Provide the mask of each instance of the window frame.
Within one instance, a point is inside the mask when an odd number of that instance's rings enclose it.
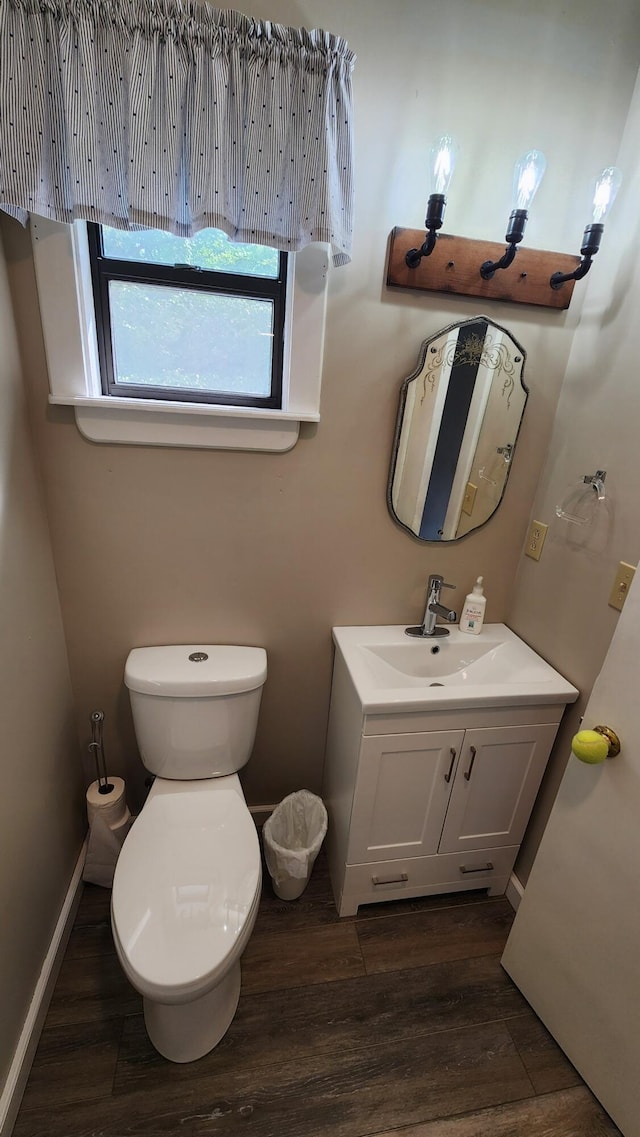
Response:
[[[329,246],[324,243],[313,243],[289,255],[283,398],[282,410],[146,399],[141,400],[104,396],[101,386],[86,223],[80,219],[69,225],[31,214],[30,227],[37,289],[49,378],[49,403],[55,408],[72,407],[78,431],[92,443],[285,453],[297,444],[302,424],[317,424],[320,420],[320,405],[330,269]]]
[[[229,273],[181,264],[172,265],[111,257],[104,254],[102,226],[90,222],[86,225],[95,313],[98,354],[103,395],[110,397],[159,400],[209,405],[281,409],[283,394],[284,344],[288,265],[286,252],[278,252],[278,272],[275,278],[244,273]],[[273,306],[270,392],[268,396],[246,395],[231,391],[221,392],[147,384],[119,383],[116,376],[109,290],[110,281],[157,285],[210,294],[269,301]]]

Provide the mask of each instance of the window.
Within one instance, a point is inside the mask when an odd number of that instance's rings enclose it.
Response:
[[[110,272],[113,284],[158,288],[153,299],[172,289],[193,301],[234,301],[234,296],[220,289],[221,271],[243,303],[251,301],[274,307],[259,329],[268,335],[254,337],[261,345],[262,374],[249,362],[214,376],[197,360],[182,370],[157,351],[153,367],[147,366],[163,321],[154,320],[155,333],[149,335],[151,322],[139,318],[147,311],[139,297],[115,310],[120,323],[120,349],[110,387],[106,369],[100,365],[102,326],[101,303],[95,303],[90,245],[96,239],[84,221],[68,225],[32,215],[31,236],[50,383],[50,403],[73,406],[79,431],[94,442],[272,451],[287,451],[297,442],[301,422],[319,422],[320,396],[329,260],[327,245],[313,244],[283,258],[276,250],[231,243],[221,234],[214,238],[225,257],[221,262],[203,252],[204,234],[187,241],[161,232],[150,264],[147,252],[150,231],[124,232],[102,228],[101,243],[105,280],[99,288],[108,292]],[[147,273],[175,273],[175,263],[188,264],[188,280],[150,285]],[[269,367],[265,342],[274,355],[281,350],[281,391],[274,382],[275,366]],[[128,324],[142,326],[146,338],[144,350],[136,351]],[[216,279],[208,291],[199,284],[205,273]],[[219,339],[207,334],[208,346],[221,351]],[[178,241],[183,252],[177,259],[171,243]],[[281,290],[280,311],[273,291],[279,286]],[[278,318],[283,322],[282,335],[275,335]],[[221,320],[218,325],[228,332],[230,320]],[[229,258],[240,257],[231,272]],[[247,277],[249,292],[242,292]]]
[[[263,246],[232,244],[223,232],[208,228],[189,240],[156,230],[122,231],[90,224],[88,230],[102,390],[108,396],[271,408],[282,408],[283,347],[286,299],[287,254]]]

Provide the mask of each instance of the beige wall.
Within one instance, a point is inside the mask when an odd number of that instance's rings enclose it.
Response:
[[[517,865],[518,876],[526,880],[570,753],[570,743],[608,648],[619,614],[607,604],[619,560],[637,564],[640,554],[640,390],[638,362],[640,354],[640,266],[638,256],[640,229],[637,206],[640,194],[640,85],[634,95],[618,162],[625,175],[624,194],[616,205],[616,226],[607,227],[604,244],[588,280],[583,319],[575,337],[544,472],[534,504],[533,515],[550,526],[540,563],[522,557],[509,621],[511,626],[561,670],[582,691],[580,701],[566,714]],[[606,502],[598,508],[595,522],[584,529],[556,517],[555,508],[565,491],[582,475],[599,469],[606,469]]]
[[[577,205],[591,173],[614,158],[638,66],[640,15],[633,0],[616,0],[604,7],[595,0],[495,0],[403,1],[393,5],[384,0],[252,0],[243,10],[288,23],[325,26],[346,36],[355,52],[357,219],[353,264],[332,274],[328,315],[321,419],[287,455],[269,455],[93,445],[79,436],[70,410],[46,408],[47,385],[28,239],[14,223],[5,223],[11,279],[48,506],[81,737],[86,738],[89,712],[100,705],[107,715],[107,747],[112,767],[138,783],[141,777],[121,675],[127,652],[134,645],[194,640],[264,644],[270,663],[256,747],[244,779],[249,801],[268,804],[295,787],[320,787],[332,657],[330,631],[332,624],[415,623],[422,612],[427,575],[439,570],[459,586],[451,599],[459,607],[479,572],[485,576],[489,620],[506,618],[513,581],[580,306],[581,292],[569,314],[492,303],[489,316],[509,327],[528,352],[526,380],[531,392],[505,502],[487,526],[455,545],[422,545],[397,528],[386,511],[385,491],[400,383],[415,366],[421,341],[451,321],[479,313],[475,301],[385,290],[386,243],[392,226],[423,224],[426,152],[433,137],[447,129],[458,136],[462,149],[445,228],[461,235],[501,239],[508,214],[513,162],[524,149],[536,145],[546,151],[550,168],[529,224],[530,244],[575,252],[583,224]]]
[[[26,412],[4,260],[0,243],[0,532],[0,720],[2,724],[0,818],[2,853],[0,860],[0,911],[3,915],[0,942],[0,1088],[4,1083],[83,837],[79,754],[73,720],[69,676],[49,536]]]

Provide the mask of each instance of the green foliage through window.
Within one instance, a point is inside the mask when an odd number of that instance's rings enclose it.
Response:
[[[112,337],[118,383],[183,388],[213,392],[240,392],[264,397],[270,393],[272,322],[273,302],[134,282],[111,281],[109,287]]]
[[[223,232],[213,229],[204,229],[192,238],[181,238],[160,230],[123,231],[102,226],[104,257],[168,265],[183,264],[219,272],[238,273],[274,278],[278,276],[279,255],[277,250],[263,246],[232,243]]]

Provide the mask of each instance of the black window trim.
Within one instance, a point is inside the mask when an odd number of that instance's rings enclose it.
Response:
[[[212,405],[282,409],[284,342],[288,254],[279,252],[277,277],[262,277],[239,273],[226,273],[183,265],[165,265],[111,258],[104,255],[101,225],[86,222],[96,320],[96,331],[103,395],[136,399],[184,402]],[[174,286],[186,289],[272,301],[273,305],[273,337],[271,389],[269,396],[241,395],[233,392],[221,393],[147,385],[117,384],[114,365],[108,288],[111,280]]]

